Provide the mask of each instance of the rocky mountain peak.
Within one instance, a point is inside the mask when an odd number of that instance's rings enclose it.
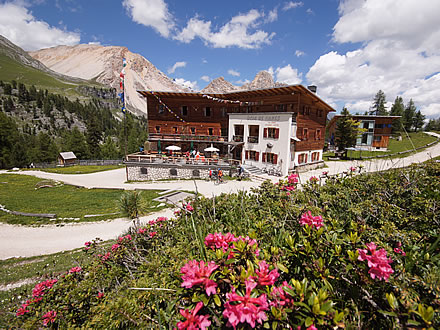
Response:
[[[253,80],[253,81],[249,83],[242,86],[242,88],[247,90],[260,89],[275,87],[275,83],[271,74],[267,71],[259,71]]]
[[[229,82],[224,79],[224,77],[220,77],[211,81],[205,88],[200,91],[203,93],[226,93],[234,91],[239,89],[238,87]]]

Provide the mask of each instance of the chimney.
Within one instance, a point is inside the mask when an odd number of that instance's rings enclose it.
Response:
[[[315,85],[310,85],[307,87],[311,92],[316,93],[317,91],[317,86]]]

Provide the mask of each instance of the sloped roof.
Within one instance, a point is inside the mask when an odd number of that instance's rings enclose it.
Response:
[[[78,159],[77,158],[73,152],[61,152],[60,155],[64,160],[74,159]]]
[[[138,93],[144,96],[152,95],[172,97],[182,97],[203,98],[205,95],[218,98],[232,100],[241,100],[246,101],[251,98],[262,96],[274,96],[282,94],[291,94],[295,93],[302,94],[300,93],[306,94],[311,97],[317,102],[321,103],[330,113],[336,110],[319,97],[319,96],[300,84],[296,85],[292,85],[286,86],[252,90],[235,91],[221,94],[193,92],[187,92],[153,91],[149,90],[145,91],[138,90]]]

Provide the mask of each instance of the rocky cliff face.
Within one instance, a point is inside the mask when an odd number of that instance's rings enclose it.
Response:
[[[236,86],[231,83],[227,81],[222,77],[220,77],[211,81],[210,84],[200,91],[203,93],[226,93],[236,91],[241,89],[240,87]]]
[[[142,112],[147,113],[147,108],[145,100],[137,93],[137,90],[185,91],[188,91],[185,88],[175,83],[163,73],[157,69],[154,65],[142,56],[131,52],[125,47],[90,45],[78,45],[74,46],[59,46],[28,53],[34,58],[38,60],[51,69],[57,72],[67,75],[84,79],[93,79],[108,86],[115,88],[119,91],[120,73],[122,69],[122,59],[125,58],[127,62],[125,70],[125,87],[127,107],[137,113]]]

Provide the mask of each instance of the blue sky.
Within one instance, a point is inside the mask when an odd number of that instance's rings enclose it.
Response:
[[[353,112],[368,110],[377,91],[383,89],[390,105],[399,94],[407,103],[411,97],[427,117],[436,118],[440,116],[440,26],[437,15],[440,11],[440,0],[364,0],[234,1],[118,0],[22,0],[17,1],[0,1],[0,33],[26,50],[33,50],[62,44],[97,43],[102,45],[125,46],[131,51],[142,55],[169,76],[196,89],[204,88],[209,81],[220,76],[237,85],[253,79],[258,71],[267,70],[273,74],[275,80],[291,84],[317,84],[318,94],[339,110],[345,105]]]

